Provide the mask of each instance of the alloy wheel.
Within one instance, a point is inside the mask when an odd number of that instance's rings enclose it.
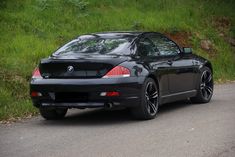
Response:
[[[145,98],[146,102],[147,110],[148,111],[150,115],[155,115],[157,113],[158,109],[158,91],[156,87],[153,82],[148,82],[147,87],[146,85]]]
[[[212,96],[213,92],[213,83],[212,76],[211,72],[210,72],[206,70],[202,73],[201,80],[200,89],[203,97],[206,99],[208,99]]]

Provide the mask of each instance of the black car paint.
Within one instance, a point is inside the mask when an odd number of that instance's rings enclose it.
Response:
[[[162,104],[195,96],[199,87],[200,75],[200,70],[203,66],[207,66],[212,69],[210,62],[203,58],[193,54],[185,54],[180,47],[178,48],[182,51],[177,55],[172,56],[146,57],[142,57],[138,56],[138,39],[149,34],[154,34],[151,32],[140,33],[122,32],[119,33],[115,32],[113,33],[103,33],[98,35],[108,36],[108,37],[125,35],[132,36],[134,40],[127,51],[133,52],[129,55],[106,55],[98,57],[90,56],[57,56],[53,55],[46,59],[42,59],[39,66],[43,79],[32,79],[30,85],[30,91],[42,92],[43,96],[38,98],[32,97],[33,102],[36,107],[40,107],[42,104],[57,107],[73,107],[77,108],[96,107],[104,107],[104,104],[111,102],[118,106],[123,105],[128,107],[137,106],[141,99],[140,95],[144,81],[148,76],[154,79],[159,87],[160,95],[160,104]],[[127,68],[131,71],[131,77],[123,78],[103,78],[101,77],[118,64]],[[72,102],[65,101],[56,102],[55,97],[56,93],[60,93],[63,92],[82,94],[89,93],[86,99],[81,101],[79,100]],[[99,94],[106,91],[118,91],[122,94],[118,97],[103,97]],[[66,70],[68,65],[73,65],[75,68],[75,73],[69,74]],[[103,70],[103,73],[99,72]]]
[[[54,57],[47,59],[43,59],[40,64],[39,67],[42,72],[42,76],[48,78],[100,78],[104,75],[110,70],[117,65],[127,60],[125,57],[108,57],[103,56],[102,58],[98,57],[94,57],[88,56],[79,57],[73,56],[68,58],[67,56],[65,57],[61,56],[63,57]],[[66,71],[68,66],[73,66],[74,68],[74,72],[70,73]]]

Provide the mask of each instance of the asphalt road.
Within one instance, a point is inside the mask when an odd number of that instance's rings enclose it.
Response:
[[[15,123],[9,126],[0,124],[0,157],[59,157],[68,156],[72,157],[95,156],[106,156],[110,157],[117,156],[135,156],[154,157],[159,156],[163,157],[167,156],[182,157],[235,157],[235,84],[216,85],[215,92],[211,103],[196,105],[186,101],[166,105],[160,108],[159,116],[156,119],[147,121],[134,121],[126,110],[113,111],[93,110],[71,110],[65,120],[59,121],[44,121],[41,117],[37,117],[21,122]]]

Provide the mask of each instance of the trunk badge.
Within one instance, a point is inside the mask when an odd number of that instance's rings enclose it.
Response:
[[[72,73],[74,71],[74,67],[72,66],[68,66],[67,68],[67,72]]]

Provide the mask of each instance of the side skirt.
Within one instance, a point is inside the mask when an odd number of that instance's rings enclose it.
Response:
[[[196,96],[197,92],[197,90],[189,90],[191,91],[187,91],[175,93],[167,95],[165,95],[161,96],[160,103],[161,104],[169,103],[172,102],[186,99],[192,97]]]

